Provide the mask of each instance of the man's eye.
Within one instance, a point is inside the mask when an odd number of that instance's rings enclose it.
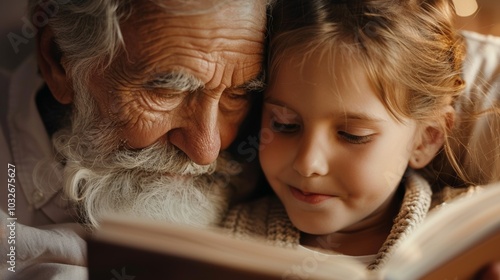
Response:
[[[188,93],[182,92],[174,91],[166,89],[147,89],[140,92],[140,96],[146,104],[143,106],[148,106],[150,110],[164,111],[168,111],[172,110],[178,106],[182,103],[187,94]]]
[[[222,98],[225,99],[229,100],[229,102],[244,102],[249,100],[250,99],[250,95],[246,90],[237,88],[235,89],[228,89],[225,91],[224,92]]]
[[[272,120],[270,125],[271,129],[276,132],[283,133],[293,133],[299,131],[300,127],[300,125],[295,123],[283,123]]]
[[[240,99],[247,100],[249,98],[249,94],[245,92],[243,93],[228,93],[226,94],[228,98],[233,99]]]
[[[368,135],[360,136],[351,134],[344,131],[339,131],[338,134],[341,138],[350,143],[355,144],[365,144],[370,142],[371,140],[372,142],[372,135]]]
[[[249,104],[250,98],[249,94],[243,91],[244,92],[239,92],[225,91],[221,97],[220,103],[220,107],[222,111],[227,112],[232,112],[236,111],[245,110]]]
[[[175,99],[183,97],[185,94],[184,92],[172,90],[162,89],[148,89],[148,91],[152,96],[163,99],[164,100],[175,100]]]

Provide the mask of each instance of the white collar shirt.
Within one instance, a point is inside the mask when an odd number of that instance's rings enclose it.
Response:
[[[62,183],[62,167],[55,159],[54,153],[51,142],[38,111],[35,99],[37,93],[44,83],[38,72],[36,59],[34,55],[28,58],[10,75],[3,73],[0,78],[1,93],[4,97],[6,107],[1,114],[0,149],[5,170],[0,173],[0,177],[3,182],[7,181],[7,168],[10,164],[15,166],[15,215],[20,223],[33,226],[55,223],[73,222],[73,215],[68,209],[66,201],[61,197]],[[7,197],[7,188],[1,188],[2,197]],[[7,203],[1,203],[3,211],[8,211]]]

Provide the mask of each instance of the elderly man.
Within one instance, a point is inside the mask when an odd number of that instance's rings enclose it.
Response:
[[[248,112],[252,98],[248,92],[261,89],[267,1],[247,0],[222,0],[200,1],[166,0],[104,1],[34,0],[29,3],[32,26],[36,28],[37,56],[28,60],[6,81],[8,109],[1,122],[0,145],[3,164],[9,168],[0,174],[1,180],[9,182],[8,188],[2,188],[2,220],[13,225],[12,229],[2,226],[4,237],[14,241],[11,248],[2,241],[2,256],[11,253],[11,264],[2,262],[2,273],[6,273],[5,278],[27,279],[61,277],[72,279],[85,276],[85,243],[81,237],[82,230],[75,221],[94,227],[103,215],[114,213],[200,225],[216,224],[228,201],[223,172],[233,173],[229,160],[218,156],[236,137],[238,129]]]

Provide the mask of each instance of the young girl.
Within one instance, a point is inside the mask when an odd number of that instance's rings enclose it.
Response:
[[[448,0],[410,0],[406,1],[378,0],[335,1],[331,0],[286,0],[279,3],[273,10],[269,65],[269,85],[264,98],[260,149],[260,162],[265,175],[277,197],[270,196],[248,204],[237,205],[229,211],[222,225],[238,238],[263,237],[276,246],[330,250],[360,259],[372,270],[383,264],[404,237],[410,234],[421,223],[429,209],[463,192],[473,192],[475,188],[452,189],[439,187],[439,170],[428,164],[437,156],[446,158],[462,182],[472,183],[456,163],[456,158],[448,144],[455,120],[454,103],[464,89],[461,73],[464,48],[460,38],[452,28],[453,8]]]

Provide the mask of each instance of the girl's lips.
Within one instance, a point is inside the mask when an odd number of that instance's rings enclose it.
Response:
[[[294,187],[290,187],[290,189],[293,196],[298,200],[311,204],[318,204],[325,200],[334,197],[330,195],[328,195],[302,192],[302,191]]]

